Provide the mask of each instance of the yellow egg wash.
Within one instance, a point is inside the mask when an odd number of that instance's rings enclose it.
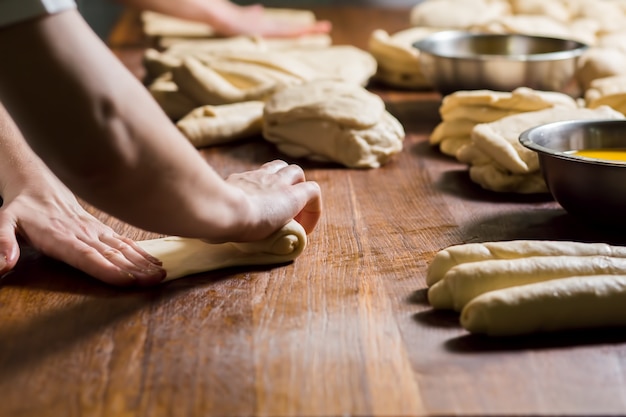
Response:
[[[574,155],[597,159],[624,162],[626,163],[626,148],[614,148],[612,149],[586,149],[574,151],[571,153]]]

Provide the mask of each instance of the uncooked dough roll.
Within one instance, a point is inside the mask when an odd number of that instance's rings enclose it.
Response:
[[[455,266],[446,273],[443,279],[431,286],[428,291],[428,299],[433,308],[440,309],[453,309],[460,312],[469,301],[478,296],[489,291],[537,282],[574,276],[603,275],[626,275],[626,258],[618,258],[603,256],[537,256],[514,259],[501,259],[467,263]]]
[[[558,331],[563,330],[626,325],[626,276],[598,275],[595,276],[571,277],[488,292],[475,298],[466,305],[461,314],[460,321],[464,328],[473,333],[481,333],[493,336],[509,336],[540,332]]]
[[[277,264],[289,262],[298,257],[306,247],[307,241],[306,232],[298,222],[292,220],[286,225],[265,239],[256,242],[211,244],[199,239],[176,237],[168,237],[141,241],[137,242],[139,246],[162,261],[164,269],[168,272],[164,282],[197,273],[235,266]]]
[[[544,256],[606,256],[626,258],[626,247],[614,246],[602,243],[589,243],[566,241],[515,240],[511,241],[476,243],[470,243],[451,246],[438,252],[432,261],[427,272],[426,282],[429,287],[443,278],[446,273],[453,267],[460,264],[495,259],[514,259],[527,257]]]

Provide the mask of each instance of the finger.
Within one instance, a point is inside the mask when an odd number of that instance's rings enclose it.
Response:
[[[298,214],[293,218],[303,226],[307,234],[310,234],[314,229],[321,218],[322,210],[322,199],[320,187],[316,182],[310,181],[294,184],[294,192],[306,202],[306,203]]]
[[[78,269],[104,282],[114,285],[124,286],[135,285],[149,285],[159,283],[165,276],[165,272],[161,266],[151,262],[139,254],[132,254],[127,245],[119,240],[111,240],[112,245],[102,242],[99,235],[95,237],[78,237],[74,235],[65,235],[59,234],[49,241],[55,243],[51,245],[43,244],[39,249],[44,253]]]
[[[162,262],[157,258],[148,253],[131,239],[115,234],[111,235],[104,235],[100,236],[100,241],[108,246],[118,250],[131,262],[140,267],[148,267],[152,265],[161,266]]]
[[[275,173],[288,165],[285,161],[279,160],[276,160],[265,163],[258,169],[272,173]]]
[[[282,177],[289,180],[291,184],[301,183],[305,181],[305,175],[303,170],[300,166],[293,164],[283,167],[275,173],[278,174]]]
[[[20,250],[16,235],[16,230],[13,222],[8,219],[4,215],[0,214],[0,276],[3,275],[13,269],[17,263],[20,255]]]
[[[83,244],[81,248],[75,249],[68,255],[64,261],[70,265],[106,283],[120,286],[143,285],[152,285],[162,281],[166,274],[164,269],[160,267],[150,263],[140,266],[130,261],[123,253],[116,249],[110,247],[102,251],[98,250],[91,246]]]

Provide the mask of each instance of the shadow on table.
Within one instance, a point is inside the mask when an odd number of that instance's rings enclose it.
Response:
[[[505,337],[492,337],[467,333],[466,335],[452,338],[444,342],[444,349],[454,353],[485,353],[499,351],[510,351],[534,349],[556,349],[566,347],[611,344],[620,344],[626,342],[626,326],[616,328],[603,328],[574,330]],[[451,310],[439,310],[429,309],[416,313],[413,317],[416,322],[426,326],[444,329],[461,329],[459,322],[459,313]]]
[[[259,271],[269,270],[280,265],[224,269],[191,276],[148,288],[121,288],[102,283],[69,266],[42,255],[31,249],[23,248],[22,256],[14,271],[0,279],[0,291],[4,291],[4,301],[0,301],[0,308],[8,314],[8,309],[18,307],[23,310],[10,313],[21,315],[10,321],[0,322],[0,381],[8,381],[23,369],[35,366],[50,356],[68,350],[80,342],[105,331],[114,325],[145,311],[149,314],[165,304],[172,303],[177,296],[200,290],[207,305],[213,304],[220,305],[233,287],[240,285],[241,279],[227,279],[250,270]]]
[[[447,350],[456,353],[486,353],[500,351],[513,351],[533,349],[555,349],[567,347],[613,344],[621,344],[626,342],[626,327],[610,328],[565,331],[510,337],[492,337],[470,334],[450,339],[444,345]]]

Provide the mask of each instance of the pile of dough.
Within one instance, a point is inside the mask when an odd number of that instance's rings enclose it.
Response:
[[[575,100],[562,93],[538,91],[526,87],[522,87],[510,92],[503,92],[487,90],[459,91],[444,97],[439,110],[441,121],[435,128],[429,138],[431,144],[439,147],[442,153],[456,158],[458,150],[470,142],[471,132],[476,124],[495,121],[509,115],[538,110],[559,106],[574,108],[578,106]]]
[[[218,106],[204,106],[196,108],[179,120],[175,125],[196,148],[227,143],[242,138],[262,133],[264,102],[258,101],[243,102]]]
[[[162,261],[167,274],[164,282],[194,274],[235,266],[241,266],[279,264],[294,261],[304,250],[307,243],[306,233],[301,225],[293,220],[286,225],[265,239],[255,242],[238,243],[230,242],[219,244],[211,244],[199,239],[176,237],[167,237],[137,242],[139,246]]]
[[[332,80],[318,80],[280,90],[265,105],[263,133],[265,139],[276,144],[279,150],[292,157],[339,163],[351,168],[378,168],[402,150],[405,133],[399,121],[388,112],[381,98],[358,85]]]
[[[429,303],[436,309],[452,309],[460,312],[461,325],[471,332],[497,336],[522,334],[534,332],[626,324],[626,248],[598,243],[587,243],[564,241],[541,241],[519,240],[504,242],[473,243],[452,246],[437,253],[429,267],[427,278]]]
[[[610,107],[626,115],[626,74],[618,75],[596,79],[591,82],[590,87],[585,94],[585,99],[587,107],[594,108],[605,105]]]
[[[521,145],[519,138],[522,132],[533,127],[548,123],[567,120],[598,119],[625,119],[624,115],[607,106],[601,106],[594,109],[557,106],[550,108],[531,112],[527,112],[505,117],[494,122],[477,124],[472,130],[470,143],[462,147],[456,154],[458,160],[469,165],[469,172],[471,180],[486,189],[498,192],[535,193],[548,193],[547,187],[541,173],[537,153]]]
[[[434,32],[435,29],[420,27],[414,27],[397,32],[392,35],[381,29],[376,30],[370,35],[368,49],[377,61],[378,67],[374,79],[395,87],[414,89],[423,89],[430,88],[431,84],[422,73],[420,65],[419,52],[412,44]]]
[[[207,49],[199,50],[177,49],[161,52],[154,50],[147,51],[144,58],[145,65],[152,82],[148,85],[148,89],[167,114],[174,120],[199,106],[229,104],[247,101],[264,101],[279,90],[313,80],[322,79],[336,79],[346,83],[365,85],[376,72],[377,64],[375,59],[366,51],[347,45],[261,51],[243,42],[243,51],[233,50],[236,44],[222,44],[223,49]]]

